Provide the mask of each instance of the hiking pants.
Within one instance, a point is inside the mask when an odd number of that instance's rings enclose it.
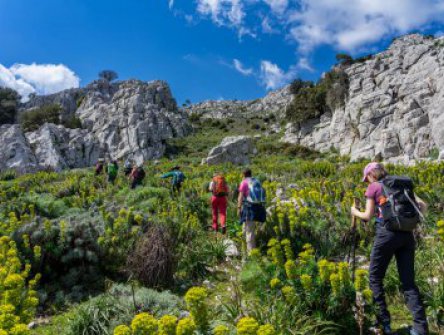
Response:
[[[226,196],[222,196],[218,197],[216,196],[212,196],[211,200],[212,208],[212,227],[214,231],[218,231],[218,218],[220,218],[220,225],[222,229],[226,227],[226,217],[227,207],[228,201]]]
[[[369,275],[370,287],[373,292],[374,301],[376,305],[378,322],[384,325],[390,324],[390,316],[385,299],[383,280],[390,261],[395,256],[399,275],[406,303],[413,316],[413,328],[421,335],[428,334],[428,326],[425,311],[421,299],[419,291],[415,283],[414,256],[415,258],[415,243],[413,233],[409,232],[393,232],[388,230],[379,223],[377,225],[375,240],[371,253]]]
[[[256,243],[255,239],[256,239],[255,225],[255,221],[249,220],[248,220],[244,222],[243,227],[243,233],[246,239],[247,251],[249,255],[250,251],[256,247]]]

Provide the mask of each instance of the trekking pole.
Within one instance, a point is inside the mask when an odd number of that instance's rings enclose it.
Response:
[[[356,231],[357,227],[357,222],[358,218],[356,216],[352,216],[352,224],[351,231],[352,239],[352,243],[349,250],[348,258],[348,262],[350,262],[350,252],[352,255],[352,260],[351,258],[352,264],[352,282],[356,281],[355,280],[356,260],[356,253],[357,235]],[[359,199],[355,197],[354,200],[354,207],[358,209],[360,208],[360,201]]]

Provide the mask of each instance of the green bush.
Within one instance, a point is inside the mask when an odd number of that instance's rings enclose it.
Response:
[[[51,104],[49,105],[43,106],[39,108],[31,110],[26,112],[21,115],[21,119],[20,121],[22,126],[25,131],[34,131],[38,129],[42,125],[45,123],[49,123],[60,124],[60,120],[61,106],[57,104]]]
[[[20,98],[19,94],[15,91],[9,88],[0,87],[0,125],[5,124],[10,124],[15,122],[17,112],[17,108]]]

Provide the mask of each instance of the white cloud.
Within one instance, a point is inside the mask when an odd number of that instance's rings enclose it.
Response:
[[[276,89],[281,87],[285,85],[290,81],[295,78],[297,72],[296,67],[292,67],[286,72],[277,65],[267,60],[262,60],[261,63],[261,69],[260,67],[261,75],[260,75],[263,85],[268,89]]]
[[[22,64],[15,64],[11,67],[7,68],[0,64],[0,85],[14,89],[22,96],[22,100],[26,101],[29,95],[33,93],[41,95],[55,93],[65,89],[79,87],[80,81],[79,77],[71,70],[62,64],[57,65],[53,64],[36,64],[34,63],[30,65]]]
[[[237,59],[234,59],[233,61],[233,65],[235,69],[243,75],[248,76],[252,75],[253,73],[253,69],[251,68],[246,68],[242,63],[242,62]]]
[[[279,15],[283,14],[287,8],[288,6],[288,0],[264,0],[265,3],[270,7],[273,12]]]
[[[353,1],[345,0],[299,0],[300,9],[294,8],[289,15],[287,21],[290,25],[290,36],[299,43],[299,51],[307,53],[322,44],[329,44],[340,50],[354,51],[388,37],[406,33],[412,30],[423,28],[432,22],[444,22],[444,0],[357,0]]]
[[[174,0],[169,0],[168,3],[169,9],[172,9],[174,6]]]

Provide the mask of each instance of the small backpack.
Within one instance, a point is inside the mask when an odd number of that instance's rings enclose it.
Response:
[[[248,188],[249,190],[248,195],[246,200],[248,203],[255,204],[264,204],[266,201],[266,194],[265,190],[257,179],[251,177],[248,181]]]
[[[227,196],[229,192],[228,186],[224,177],[222,176],[215,176],[213,179],[213,185],[212,192],[214,196],[219,196],[219,197],[223,196]]]
[[[423,216],[419,209],[415,199],[413,182],[409,177],[395,176],[388,176],[378,182],[382,185],[383,191],[383,197],[379,202],[379,206],[384,222],[386,229],[393,231],[399,231],[410,232],[416,229]]]
[[[133,174],[133,179],[136,181],[142,181],[145,177],[145,172],[143,168],[139,167],[137,168],[136,168]]]
[[[108,174],[112,177],[116,177],[118,172],[118,168],[116,164],[111,163],[111,164],[108,165]]]
[[[180,184],[184,181],[185,177],[183,173],[181,171],[177,171],[176,173],[176,177],[174,181],[174,184]]]

